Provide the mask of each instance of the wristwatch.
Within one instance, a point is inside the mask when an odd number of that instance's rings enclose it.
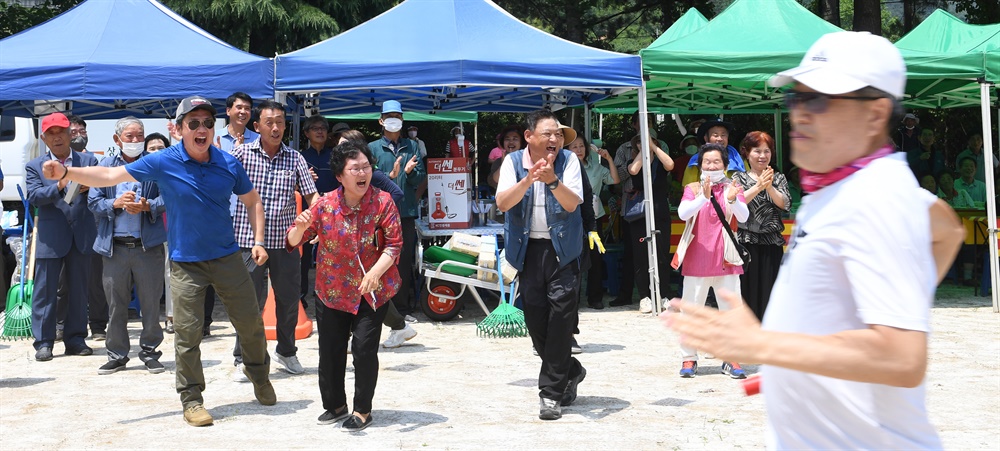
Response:
[[[555,190],[560,185],[560,181],[557,177],[554,182],[546,184],[547,187],[551,190]]]
[[[257,246],[264,247],[265,243],[263,242],[255,242],[254,245],[255,248]]]

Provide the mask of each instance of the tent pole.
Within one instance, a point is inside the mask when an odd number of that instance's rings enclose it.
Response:
[[[983,150],[989,158],[984,157],[985,175],[987,181],[986,186],[987,225],[990,262],[990,269],[993,309],[994,313],[1000,313],[1000,303],[997,302],[1000,289],[1000,278],[998,261],[997,223],[994,178],[994,169],[992,163],[993,148],[991,126],[990,96],[989,92],[991,84],[981,80],[980,85],[983,138]]]
[[[590,148],[592,139],[591,136],[591,128],[592,126],[590,114],[590,106],[589,101],[585,100],[584,105],[584,144],[586,149]],[[594,193],[594,194],[599,196],[599,193]]]
[[[473,157],[474,170],[473,177],[473,199],[477,201],[480,199],[479,192],[479,170],[478,165],[479,155],[481,151],[479,147],[478,138],[478,121],[472,124],[474,128],[473,145],[476,150],[476,154]]]
[[[299,104],[296,100],[295,105],[295,110],[292,117],[292,149],[299,150],[299,142],[301,133],[301,117],[300,113],[301,109]]]
[[[599,113],[598,132],[598,137],[603,140],[603,113]]]
[[[780,110],[776,110],[774,114],[774,120],[775,126],[774,130],[775,150],[777,164],[779,172],[783,172],[784,168],[783,161],[783,146],[781,122],[781,114]]]
[[[650,276],[650,290],[654,313],[658,315],[662,309],[660,299],[657,250],[656,244],[659,237],[657,237],[652,198],[653,194],[651,157],[649,146],[650,134],[648,118],[645,80],[644,79],[638,93],[641,142],[644,199],[646,227],[648,240],[642,241],[647,245],[648,269]],[[671,227],[668,222],[667,231]]]

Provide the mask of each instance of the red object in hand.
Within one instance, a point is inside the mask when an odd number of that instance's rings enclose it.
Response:
[[[760,374],[750,376],[750,377],[740,382],[740,384],[744,391],[747,397],[748,396],[756,395],[760,393]]]

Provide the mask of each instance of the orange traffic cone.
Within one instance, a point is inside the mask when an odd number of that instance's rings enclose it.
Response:
[[[274,292],[273,289],[269,289],[269,293],[263,311],[263,319],[266,339],[273,341],[277,340]],[[295,340],[307,339],[311,334],[313,330],[313,323],[308,317],[300,301],[298,304],[298,318],[295,330]]]

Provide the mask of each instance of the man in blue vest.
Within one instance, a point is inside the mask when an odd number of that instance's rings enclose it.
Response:
[[[513,152],[502,164],[497,187],[496,203],[499,210],[505,212],[505,242],[507,263],[519,271],[519,294],[522,298],[526,324],[534,346],[542,360],[539,377],[540,419],[552,421],[561,417],[561,406],[570,406],[576,398],[578,385],[585,377],[586,371],[577,359],[570,355],[576,318],[582,246],[584,233],[581,214],[577,207],[582,203],[583,193],[580,164],[574,154],[563,146],[577,137],[574,130],[561,124],[550,110],[538,110],[528,115],[525,136],[527,148]]]

